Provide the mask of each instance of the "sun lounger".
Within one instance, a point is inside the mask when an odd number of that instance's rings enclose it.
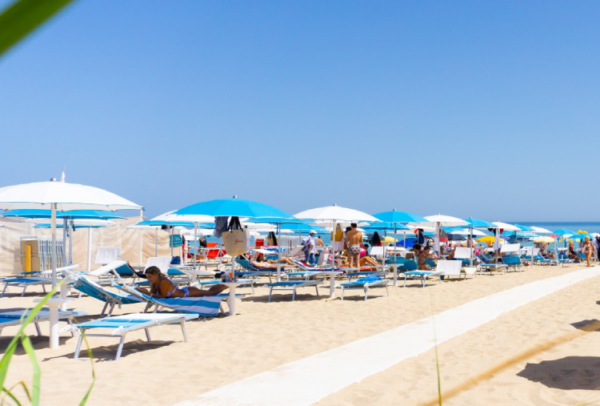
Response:
[[[514,271],[522,270],[521,265],[522,265],[521,260],[518,256],[505,256],[507,257],[502,257],[502,259],[503,263],[507,266],[507,270],[513,269]]]
[[[145,312],[148,312],[155,305],[155,313],[161,307],[185,313],[191,313],[206,317],[213,317],[217,315],[220,309],[221,302],[229,297],[229,294],[219,294],[212,296],[177,298],[158,298],[149,296],[134,289],[132,287],[120,285],[115,283],[113,286],[118,289],[122,290],[137,298],[141,301],[147,302]],[[243,297],[243,295],[236,295],[236,297]]]
[[[364,293],[364,300],[366,301],[368,297],[368,290],[371,288],[385,288],[386,290],[387,296],[389,296],[389,292],[388,285],[391,281],[386,279],[383,279],[377,276],[369,276],[353,281],[345,282],[338,285],[342,290],[341,295],[341,300],[344,301],[344,293],[345,289],[363,289]]]
[[[345,275],[347,276],[349,281],[354,277],[362,277],[375,276],[384,277],[388,273],[389,267],[388,265],[384,266],[368,266],[362,267],[355,271],[347,271]],[[340,269],[343,271],[344,269]]]
[[[251,287],[252,295],[256,294],[255,293],[255,285],[258,279],[238,279],[235,281],[241,284],[237,287],[247,287],[247,286]],[[198,288],[203,289],[205,285],[210,285],[210,286],[218,284],[223,283],[221,279],[201,279],[197,281]]]
[[[9,286],[23,288],[20,296],[23,297],[28,287],[38,285],[42,287],[44,293],[46,293],[45,285],[52,285],[52,278],[34,277],[10,277],[3,280],[4,286],[1,297],[3,297]]]
[[[555,265],[557,264],[555,260],[544,258],[543,256],[539,255],[535,256],[534,257],[534,263],[536,263],[540,265]]]
[[[443,277],[447,277],[448,279],[453,276],[457,276],[457,277],[461,278],[462,274],[462,261],[458,260],[439,260],[437,266],[436,271],[441,273],[442,279],[443,281]]]
[[[25,320],[31,310],[18,310],[14,311],[0,312],[0,334],[4,327],[19,325]],[[50,316],[49,310],[45,309],[41,309],[34,318],[32,322],[35,326],[38,336],[41,336],[41,332],[39,326],[40,322],[48,321]],[[87,315],[87,312],[81,311],[59,311],[59,320],[67,320],[70,326],[72,324],[73,318]]]
[[[267,284],[268,287],[270,288],[268,301],[270,302],[271,300],[273,290],[293,290],[292,301],[295,301],[296,291],[298,288],[311,287],[315,287],[317,296],[319,296],[318,286],[322,283],[318,280],[288,281],[284,281]]]
[[[167,313],[138,313],[126,315],[109,317],[76,325],[75,328],[81,332],[85,332],[85,337],[91,337],[95,336],[104,337],[119,337],[120,339],[116,354],[115,361],[120,358],[127,333],[143,329],[145,331],[147,340],[151,341],[149,329],[160,325],[175,324],[180,324],[185,342],[188,342],[185,326],[186,321],[198,318],[197,314]],[[83,335],[80,335],[73,359],[78,359],[80,352],[83,339]],[[110,333],[100,334],[87,332],[92,329],[110,329]]]
[[[118,292],[113,292],[98,284],[84,275],[75,275],[70,276],[74,279],[74,288],[87,295],[105,303],[100,315],[104,315],[108,307],[109,312],[106,314],[111,315],[115,306],[121,307],[121,305],[139,303],[143,300],[129,294],[125,294]]]
[[[253,278],[256,277],[267,276],[270,283],[272,277],[277,275],[276,269],[265,269],[256,267],[252,265],[250,261],[243,259],[236,258],[235,260],[241,267],[245,269],[245,271],[241,271],[235,272],[235,276],[249,277]]]
[[[493,259],[488,262],[489,258],[485,256],[481,255],[478,257],[481,259],[482,263],[477,266],[479,266],[480,274],[481,275],[484,270],[489,271],[493,276],[495,272],[499,271],[501,270],[504,274],[508,266],[502,263],[493,263]]]
[[[406,285],[407,279],[420,279],[422,282],[423,289],[426,285],[426,281],[428,278],[432,278],[436,277],[441,276],[443,272],[439,271],[432,271],[417,270],[413,271],[407,271],[400,274],[404,277],[404,288]]]

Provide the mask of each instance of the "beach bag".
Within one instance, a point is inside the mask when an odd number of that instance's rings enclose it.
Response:
[[[237,229],[239,230],[234,230],[226,231],[222,233],[222,238],[228,255],[235,257],[248,252],[248,241],[246,232],[243,230]]]

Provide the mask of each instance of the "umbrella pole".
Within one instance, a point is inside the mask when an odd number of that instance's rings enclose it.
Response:
[[[170,239],[171,257],[173,257],[173,244],[174,246],[173,241],[174,243],[173,238],[174,234],[173,233],[173,226],[171,226],[171,237]]]
[[[335,249],[334,247],[335,243],[336,229],[337,223],[335,219],[333,223],[332,234],[330,234],[334,237],[331,240],[331,247],[332,255],[331,264],[332,268],[335,268]]]
[[[198,241],[198,237],[197,230],[198,232],[197,226],[197,222],[194,222],[194,252],[193,265],[193,269],[196,270],[197,261],[198,245],[199,247]]]
[[[72,219],[69,223],[69,258],[68,265],[72,265],[72,238],[74,230],[74,223]]]
[[[56,229],[56,216],[57,204],[53,203],[51,206],[51,214],[52,250],[52,288],[54,289],[57,284],[57,270]],[[50,348],[54,349],[59,347],[59,330],[58,332],[59,322],[58,318],[59,312],[59,307],[55,304],[51,306],[49,302],[49,313],[50,335]]]
[[[90,271],[91,271],[91,261],[92,241],[92,234],[93,230],[90,226],[90,228],[88,228],[88,241],[87,260],[87,270]]]
[[[436,225],[434,243],[434,250],[441,258],[440,245],[440,224],[439,221]]]
[[[66,266],[67,264],[66,241],[67,243],[67,229],[68,225],[67,220],[65,217],[63,220],[63,233],[62,254],[62,266]]]
[[[470,232],[470,241],[471,245],[470,250],[470,266],[472,269],[473,265],[474,245],[473,240],[473,228],[471,227],[469,228]]]
[[[155,256],[158,257],[158,228],[155,228]]]

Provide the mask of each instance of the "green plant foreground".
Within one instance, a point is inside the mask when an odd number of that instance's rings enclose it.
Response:
[[[0,362],[0,383],[2,403],[3,406],[7,398],[11,400],[17,405],[21,406],[23,404],[13,392],[16,387],[21,387],[25,393],[29,403],[36,406],[40,404],[40,392],[41,370],[35,354],[35,351],[28,335],[24,332],[26,327],[34,320],[36,316],[46,303],[55,293],[62,283],[59,283],[56,287],[43,298],[28,314],[22,321],[19,330],[9,344]],[[5,388],[5,383],[11,360],[20,341],[33,367],[33,377],[31,391],[22,380],[10,388]],[[80,405],[85,405],[95,384],[96,379],[91,350],[84,336],[88,355],[92,364],[92,382]]]
[[[0,57],[2,57],[7,51],[57,13],[74,0],[18,0],[1,12],[0,17]]]

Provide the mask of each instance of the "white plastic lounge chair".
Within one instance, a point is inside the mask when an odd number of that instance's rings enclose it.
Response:
[[[462,261],[458,260],[439,260],[435,271],[441,272],[441,276],[451,278],[449,277],[456,276],[461,278],[462,274],[461,270],[462,266]]]
[[[31,310],[15,310],[17,311],[0,312],[0,334],[4,327],[20,325],[29,314]],[[59,311],[59,320],[67,320],[70,326],[72,324],[73,318],[77,317],[86,316],[88,312],[80,311]],[[38,336],[42,336],[39,326],[39,322],[49,321],[49,310],[45,309],[41,309],[36,315],[32,322],[35,326]],[[67,331],[64,329],[60,331]]]
[[[103,316],[108,307],[108,315],[110,316],[115,306],[121,307],[121,305],[139,303],[143,301],[135,296],[118,292],[113,292],[109,290],[88,278],[84,275],[70,275],[74,280],[74,288],[87,295],[103,302],[106,302],[101,312],[101,316]]]
[[[369,288],[385,288],[386,290],[387,296],[389,296],[389,292],[388,285],[391,281],[391,280],[368,276],[354,281],[344,282],[336,286],[342,288],[341,296],[341,300],[344,301],[344,293],[345,289],[364,289],[364,300],[366,301],[368,298],[368,292]]]
[[[2,293],[0,297],[3,297],[9,286],[23,288],[21,295],[22,298],[26,291],[27,287],[37,285],[41,285],[44,293],[46,293],[46,285],[52,285],[52,279],[42,275],[47,275],[52,273],[51,269],[43,272],[36,273],[43,276],[39,276],[33,277],[34,276],[23,277],[19,276],[11,277],[7,277],[1,281],[5,283]],[[76,264],[68,266],[65,267],[57,268],[57,275],[62,275],[66,273],[71,270],[75,269],[80,266]]]
[[[470,275],[474,275],[477,270],[476,265],[477,258],[474,257],[473,248],[463,247],[456,247],[454,258],[461,260],[463,264],[463,268],[462,270],[465,274],[465,278]],[[470,265],[473,264],[473,266]]]
[[[156,298],[142,293],[128,286],[119,285],[115,283],[113,286],[130,294],[138,299],[147,303],[145,311],[146,312],[155,305],[155,312],[162,307],[185,313],[191,313],[206,317],[213,317],[217,315],[220,309],[222,301],[228,298],[230,294],[219,294],[212,296],[177,298]],[[243,295],[236,295],[236,297],[243,297]]]
[[[173,324],[180,324],[185,342],[188,342],[185,326],[186,321],[198,318],[198,314],[168,313],[137,313],[128,315],[108,317],[76,325],[75,328],[81,332],[85,332],[86,337],[94,336],[107,337],[119,337],[120,339],[116,354],[115,361],[120,358],[122,351],[126,334],[133,331],[141,330],[145,330],[147,340],[151,341],[149,329],[160,325]],[[111,329],[111,333],[103,334],[89,333],[86,331],[97,328],[104,329]],[[74,356],[78,360],[83,339],[83,335],[80,335]]]
[[[441,276],[443,272],[437,271],[414,270],[416,271],[409,271],[401,273],[404,278],[404,289],[406,286],[407,279],[420,279],[422,282],[423,289],[426,285],[426,280],[429,278],[433,278]]]
[[[270,283],[266,285],[270,288],[268,301],[270,302],[271,300],[273,290],[293,290],[292,301],[295,301],[296,291],[298,288],[309,287],[315,287],[317,296],[319,296],[318,286],[322,283],[320,280],[303,280],[291,281],[282,281],[278,282]]]

